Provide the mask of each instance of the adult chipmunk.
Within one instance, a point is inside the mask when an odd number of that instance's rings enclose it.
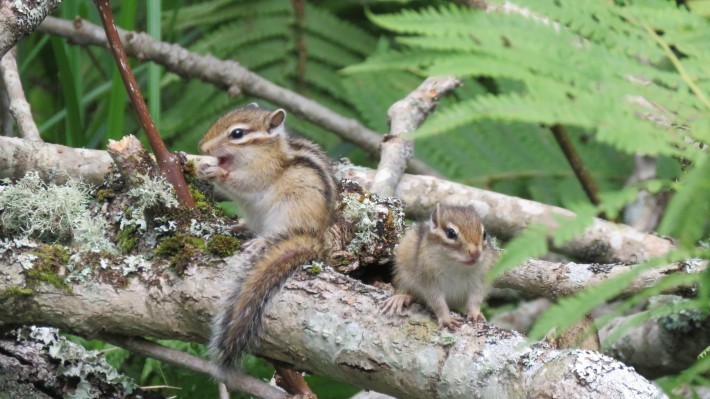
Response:
[[[476,322],[485,320],[480,311],[480,306],[486,295],[485,279],[490,268],[497,258],[497,250],[489,241],[482,222],[473,207],[437,205],[429,221],[413,226],[400,241],[395,253],[394,283],[397,293],[384,303],[382,312],[389,314],[401,313],[413,301],[421,302],[434,311],[440,326],[455,330],[461,325],[462,321],[451,316],[450,307],[464,314],[467,320]]]
[[[252,104],[232,111],[221,117],[207,132],[199,145],[201,151],[217,158],[217,165],[200,165],[199,175],[213,183],[216,189],[239,204],[243,208],[246,227],[253,232],[260,245],[267,249],[253,265],[240,285],[231,292],[218,311],[214,322],[210,348],[214,360],[224,367],[234,365],[243,352],[255,344],[260,330],[263,311],[270,300],[299,266],[321,255],[325,234],[331,224],[337,193],[337,185],[329,159],[314,143],[289,136],[284,126],[286,112],[281,109],[271,111]]]

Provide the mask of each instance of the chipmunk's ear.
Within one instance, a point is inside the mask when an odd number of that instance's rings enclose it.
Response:
[[[285,123],[286,113],[283,109],[279,109],[272,112],[269,116],[268,120],[269,126],[269,130],[272,131],[277,128],[281,127]]]
[[[248,108],[253,108],[258,109],[260,108],[258,104],[255,102],[253,102],[249,104],[245,107]]]
[[[440,218],[440,204],[437,202],[436,206],[431,215],[430,224],[430,228],[432,231],[437,229]]]

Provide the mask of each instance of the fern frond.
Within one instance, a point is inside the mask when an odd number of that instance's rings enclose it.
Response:
[[[539,224],[532,224],[525,229],[522,233],[510,241],[506,246],[504,251],[487,276],[487,282],[490,283],[497,277],[509,270],[521,264],[527,259],[544,255],[548,251],[547,240],[548,229],[544,226]]]
[[[201,26],[206,26],[227,23],[233,23],[236,21],[243,20],[243,17],[251,17],[261,15],[292,13],[292,6],[287,2],[280,0],[264,0],[258,1],[236,2],[232,0],[212,0],[180,7],[179,13],[175,25],[176,29],[184,29]],[[164,18],[170,18],[167,14]]]
[[[360,62],[361,58],[350,51],[344,49],[340,46],[329,41],[323,39],[315,35],[306,35],[305,40],[306,48],[310,59],[311,58],[316,59],[337,68],[340,68]]]
[[[348,22],[337,18],[331,14],[311,5],[307,2],[304,24],[306,30],[347,49],[362,56],[369,54],[375,47],[376,41],[371,35],[364,30]]]
[[[558,246],[582,234],[586,228],[592,224],[596,215],[597,211],[594,207],[589,204],[584,203],[580,203],[571,208],[575,213],[575,218],[554,217],[558,224],[552,235],[553,245]]]
[[[258,17],[253,19],[247,24],[242,21],[226,24],[204,36],[192,45],[192,50],[201,53],[205,53],[209,52],[218,56],[228,56],[233,51],[246,45],[276,37],[285,37],[290,34],[289,29],[287,25],[289,16],[283,15],[273,15],[275,16]],[[254,29],[255,25],[260,28]]]
[[[707,156],[698,162],[692,170],[688,173],[679,189],[669,204],[659,228],[659,232],[677,237],[682,245],[688,247],[692,246],[701,238],[708,227],[708,221],[710,221],[710,177],[710,160]]]

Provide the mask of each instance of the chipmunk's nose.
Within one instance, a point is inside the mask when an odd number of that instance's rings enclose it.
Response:
[[[472,264],[473,263],[477,262],[480,256],[480,251],[476,249],[472,250],[469,250],[469,256],[471,260]]]

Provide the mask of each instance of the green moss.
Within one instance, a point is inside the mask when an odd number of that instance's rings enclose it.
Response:
[[[214,205],[209,201],[203,192],[191,185],[190,184],[189,189],[190,193],[195,203],[197,209],[205,211],[210,211],[214,209]]]
[[[38,285],[43,282],[51,284],[58,288],[71,292],[70,288],[58,274],[68,262],[69,258],[69,253],[67,249],[60,245],[43,245],[30,253],[37,256],[32,268],[26,271],[27,283],[28,286],[33,287]]]
[[[0,301],[11,297],[25,297],[30,295],[34,292],[30,289],[18,287],[11,287],[0,293]]]
[[[118,233],[117,237],[118,247],[121,252],[125,254],[131,253],[136,246],[138,238],[137,230],[136,226],[127,226]]]
[[[179,234],[165,239],[156,247],[155,255],[169,259],[177,274],[182,276],[185,270],[192,262],[195,256],[201,254],[205,247],[204,240],[201,238],[185,234]]]
[[[223,235],[213,235],[207,242],[206,249],[208,253],[222,257],[232,256],[240,247],[240,241],[234,237]]]
[[[98,190],[96,194],[97,200],[99,202],[104,202],[105,200],[114,198],[117,194],[111,189],[105,188],[107,189],[102,189]]]
[[[193,178],[197,176],[197,168],[195,164],[194,160],[188,160],[184,166],[183,167],[183,172],[187,180],[188,179]]]
[[[319,274],[323,271],[323,267],[321,263],[319,262],[313,262],[312,264],[305,267],[307,273],[310,275],[314,276]]]

